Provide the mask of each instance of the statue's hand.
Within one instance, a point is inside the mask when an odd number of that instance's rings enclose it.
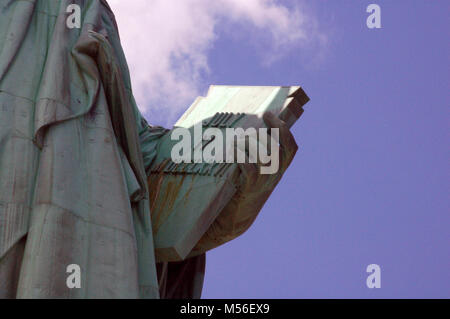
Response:
[[[245,163],[239,164],[240,172],[237,191],[230,201],[224,208],[216,219],[195,247],[191,255],[196,255],[216,247],[237,237],[246,231],[251,225],[286,170],[292,161],[298,149],[297,144],[292,134],[286,124],[270,112],[266,112],[263,117],[268,128],[279,128],[279,166],[277,171],[273,174],[260,174],[261,170],[261,164]]]
[[[292,161],[298,149],[295,139],[285,122],[280,119],[270,112],[266,112],[263,116],[264,121],[269,129],[275,128],[279,128],[279,145],[278,149],[279,155],[279,165],[277,170],[272,174],[261,174],[261,163],[242,163],[238,165],[241,171],[239,181],[239,185],[236,194],[232,199],[229,205],[232,209],[246,210],[246,214],[252,215],[256,216],[259,212],[280,180]]]
[[[293,135],[284,121],[283,121],[270,112],[266,112],[263,116],[264,121],[269,128],[278,128],[280,136],[280,150],[279,154],[281,174],[283,174],[292,161],[298,149],[298,146]]]
[[[239,191],[243,196],[247,193],[261,192],[263,190],[268,190],[272,191],[292,161],[298,149],[298,146],[293,136],[285,122],[280,119],[270,112],[265,112],[263,118],[269,130],[273,128],[278,128],[279,132],[279,167],[274,174],[261,174],[261,164],[246,163],[238,164],[241,170],[241,174]]]

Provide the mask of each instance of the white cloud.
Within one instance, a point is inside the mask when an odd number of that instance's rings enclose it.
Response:
[[[252,36],[252,40],[270,43],[267,53],[262,57],[262,63],[270,63],[280,57],[280,52],[284,52],[290,48],[313,41],[321,36],[316,30],[315,21],[303,13],[298,7],[289,9],[273,0],[109,0],[108,2],[114,11],[119,28],[122,43],[129,65],[135,98],[141,110],[150,116],[150,122],[155,118],[157,123],[172,124],[176,113],[185,109],[204,88],[204,77],[209,72],[208,53],[217,37],[217,26],[221,23],[237,24],[245,28],[244,32]],[[254,34],[258,30],[262,36],[255,39]]]

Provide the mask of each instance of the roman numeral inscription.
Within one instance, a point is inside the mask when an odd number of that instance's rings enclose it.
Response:
[[[155,167],[149,172],[152,174],[158,174],[165,173],[163,174],[184,175],[196,175],[207,176],[222,177],[233,164],[234,163],[176,163],[170,160],[167,160]]]
[[[228,112],[218,112],[211,118],[203,121],[203,127],[212,127],[223,128],[230,127],[230,128],[234,126],[234,124],[241,120],[245,115],[244,113],[236,113],[236,114]]]

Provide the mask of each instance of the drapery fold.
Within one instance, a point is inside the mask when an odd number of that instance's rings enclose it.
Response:
[[[161,296],[167,298],[200,297],[205,267],[205,249],[197,253],[196,257],[182,262],[158,264],[159,274],[156,268],[146,173],[156,155],[158,141],[169,130],[148,125],[139,111],[134,100],[126,60],[122,49],[114,16],[105,0],[0,0],[0,297],[21,298],[157,298]],[[81,27],[71,29],[65,24],[69,14],[65,11],[69,4],[77,4],[82,8]],[[81,269],[81,289],[69,289],[66,283],[68,278],[67,265],[78,264]]]
[[[0,1],[0,8],[0,131],[0,269],[4,257],[26,235],[26,243],[15,298],[159,298],[144,161],[139,139],[144,126],[132,95],[128,71],[113,15],[105,1],[91,0],[31,1]],[[68,4],[78,4],[82,9],[81,28],[69,29],[66,24]],[[81,289],[69,289],[66,284],[68,274],[66,270],[71,263],[81,267]]]

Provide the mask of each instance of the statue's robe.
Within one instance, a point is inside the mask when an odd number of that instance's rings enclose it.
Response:
[[[120,43],[114,17],[106,2],[97,0],[30,0],[24,1],[0,0],[0,298],[159,298],[159,290],[148,201],[148,188],[145,170],[154,158],[158,139],[167,130],[148,126],[138,110],[132,95],[128,69]],[[68,29],[66,7],[74,2],[82,8],[81,28]],[[66,283],[68,277],[67,266],[75,263],[81,267],[81,289],[69,289]],[[198,285],[185,281],[181,296],[198,296],[202,279],[192,275],[192,270],[189,275]],[[186,267],[201,274],[204,268],[204,255]],[[160,275],[160,283],[168,278]]]
[[[250,192],[238,192],[213,223],[193,250],[192,258],[179,262],[156,262],[155,258],[148,190],[147,173],[156,155],[159,139],[168,131],[162,128],[149,126],[140,113],[133,98],[127,64],[122,50],[114,16],[105,0],[0,0],[0,298],[177,298],[200,297],[205,269],[205,252],[239,236],[250,226],[285,169],[272,182],[253,183],[242,174],[242,185],[251,185]],[[70,29],[66,23],[69,16],[66,10],[71,3],[81,6],[81,27]],[[81,267],[81,288],[69,289],[67,267],[73,263]]]

